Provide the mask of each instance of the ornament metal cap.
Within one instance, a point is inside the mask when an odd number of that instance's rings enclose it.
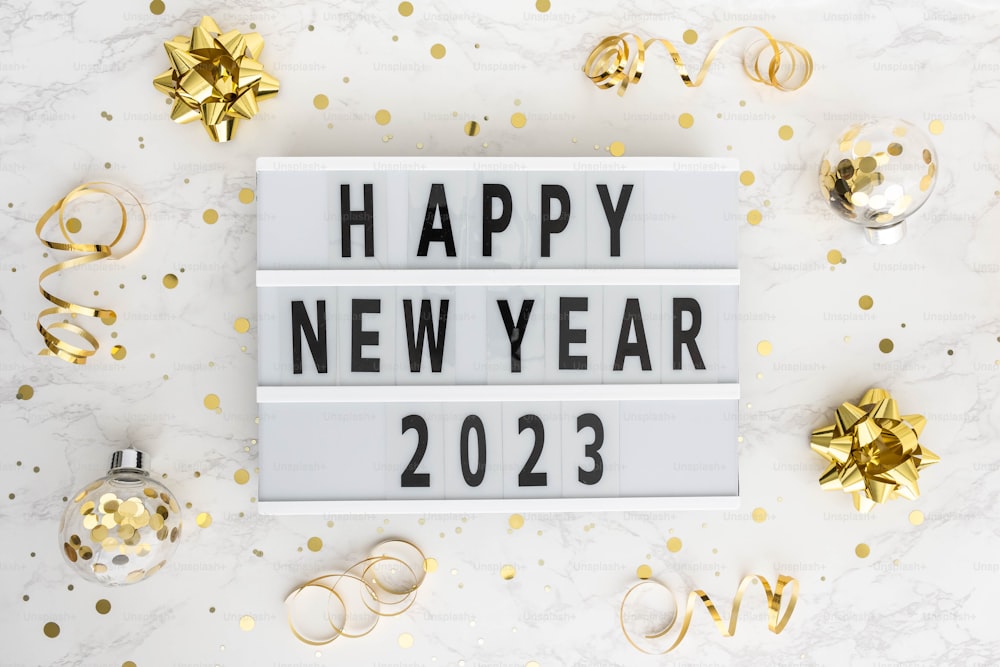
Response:
[[[110,471],[123,470],[134,470],[145,471],[148,458],[144,452],[131,447],[130,448],[117,450],[112,454],[110,467]]]

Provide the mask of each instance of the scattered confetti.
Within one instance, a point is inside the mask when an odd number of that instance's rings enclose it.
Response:
[[[644,580],[649,579],[652,575],[652,571],[651,567],[647,564],[643,564],[638,567],[636,571],[637,578]]]
[[[236,483],[242,485],[248,483],[250,476],[249,472],[245,469],[241,468],[236,471],[233,476]]]
[[[894,348],[894,344],[892,340],[888,338],[883,338],[879,343],[879,350],[884,353],[887,354],[892,352]]]
[[[464,127],[464,131],[467,136],[474,136],[478,135],[480,130],[480,126],[478,122],[473,120],[467,121]]]
[[[683,128],[687,129],[692,127],[694,123],[694,118],[692,114],[688,113],[682,113],[678,118],[678,124]]]
[[[625,153],[625,146],[622,142],[616,141],[611,143],[609,150],[612,156],[619,157],[623,156]]]
[[[784,125],[779,128],[778,133],[780,139],[787,141],[792,138],[794,133],[793,128],[787,125]]]
[[[34,390],[32,386],[28,385],[21,385],[18,390],[16,396],[17,400],[30,400],[34,394]]]
[[[511,115],[510,121],[512,126],[516,128],[523,128],[526,124],[526,118],[525,113],[517,112]]]
[[[438,42],[431,47],[430,52],[431,56],[436,59],[440,59],[444,58],[446,54],[446,47]]]
[[[255,626],[255,619],[249,615],[245,615],[240,618],[239,623],[240,629],[246,632],[253,630]]]
[[[764,340],[757,343],[757,352],[762,356],[767,356],[771,354],[773,350],[773,347],[770,341]]]
[[[178,277],[174,274],[170,273],[163,276],[162,282],[163,286],[168,289],[174,289],[178,284]]]
[[[315,552],[319,552],[323,546],[323,542],[321,538],[315,536],[308,539],[307,543],[307,547],[310,551]]]
[[[246,318],[240,317],[235,320],[233,326],[235,330],[239,333],[247,333],[250,328],[250,321]]]
[[[204,211],[202,218],[206,224],[215,224],[218,220],[219,216],[217,211],[213,209],[208,209]]]
[[[682,547],[682,542],[680,538],[672,537],[668,539],[666,545],[668,550],[672,553],[676,553],[680,551]]]
[[[514,514],[510,516],[508,522],[511,529],[517,530],[523,527],[525,521],[523,516],[520,514]]]
[[[313,100],[313,104],[315,108],[319,110],[323,110],[327,108],[329,104],[329,98],[324,94],[316,94]]]
[[[920,525],[924,522],[924,514],[919,510],[914,510],[910,512],[908,519],[910,523],[915,526]]]
[[[405,17],[411,16],[414,10],[414,8],[411,2],[403,1],[398,6],[398,10],[399,14]]]
[[[212,518],[210,514],[206,512],[202,512],[197,515],[196,519],[196,523],[199,527],[204,528],[209,527],[212,523]]]
[[[755,181],[755,176],[753,172],[748,170],[745,170],[740,173],[739,177],[740,183],[746,186],[752,185]]]
[[[516,568],[512,565],[506,564],[501,567],[500,573],[501,577],[505,580],[510,580],[514,578],[516,574]]]
[[[206,409],[213,410],[217,410],[220,406],[220,398],[215,394],[208,394],[203,398],[203,403]]]
[[[694,29],[689,29],[684,32],[682,37],[684,42],[687,44],[692,45],[696,43],[698,39],[698,34]]]
[[[764,508],[758,507],[753,510],[751,515],[754,522],[758,523],[762,523],[767,520],[768,514]]]
[[[60,627],[57,623],[53,622],[48,622],[43,626],[43,631],[46,637],[53,638],[57,637],[60,633]]]
[[[375,115],[375,119],[378,124],[383,126],[388,124],[391,120],[391,115],[389,111],[385,109],[379,109]]]
[[[866,543],[861,543],[856,546],[855,551],[857,558],[867,558],[870,554],[870,548]]]

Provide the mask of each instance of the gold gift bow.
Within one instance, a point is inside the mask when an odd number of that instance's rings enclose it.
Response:
[[[322,575],[306,582],[295,588],[286,598],[287,622],[293,635],[302,642],[311,646],[327,645],[339,637],[358,638],[366,636],[374,630],[380,618],[400,615],[410,608],[416,600],[417,589],[422,585],[427,571],[426,566],[427,560],[422,551],[414,543],[401,539],[382,541],[371,551],[375,554],[393,544],[404,545],[414,550],[421,560],[420,574],[409,564],[400,558],[383,554],[370,556],[352,565],[341,572]],[[338,627],[331,616],[328,602],[326,614],[326,620],[332,631],[329,636],[321,639],[311,639],[305,636],[296,628],[292,619],[292,605],[300,593],[309,586],[326,590],[331,599],[336,599],[344,610],[345,618],[344,627]],[[337,589],[338,584],[345,579],[358,582],[362,591],[367,591],[367,597],[362,597],[362,603],[373,615],[371,625],[361,632],[346,633],[346,628],[349,611],[347,602]],[[372,571],[375,566],[386,561],[398,563],[411,573],[414,583],[399,590],[394,590],[378,579]],[[379,597],[380,590],[385,595],[396,596],[400,599],[390,602]],[[382,607],[402,607],[391,611],[383,611]],[[351,574],[360,568],[360,574]],[[331,586],[325,580],[335,581]],[[375,605],[369,604],[369,598]]]
[[[746,588],[753,583],[760,583],[763,588],[767,599],[768,615],[768,629],[775,634],[782,632],[790,619],[798,600],[799,582],[794,577],[779,575],[773,592],[767,579],[759,575],[747,575],[740,581],[733,603],[729,623],[727,627],[713,602],[703,590],[697,589],[689,593],[683,620],[678,636],[670,646],[661,652],[650,651],[642,647],[633,639],[626,626],[625,619],[625,610],[628,599],[635,591],[644,586],[655,585],[671,591],[666,585],[654,580],[646,580],[632,586],[626,593],[620,606],[619,619],[621,628],[628,642],[639,651],[651,655],[663,655],[676,649],[685,637],[690,625],[693,613],[699,601],[706,607],[722,637],[734,637],[737,628],[738,614]],[[662,630],[644,636],[645,639],[654,640],[666,636],[676,622],[677,618],[676,614]],[[792,587],[784,613],[779,616],[785,587],[791,582]]]
[[[644,42],[638,35],[629,32],[606,37],[590,52],[582,71],[600,88],[610,88],[618,86],[617,94],[622,97],[630,84],[638,83],[643,73],[645,60],[645,50],[655,43],[661,43],[668,52],[681,79],[687,87],[697,87],[702,84],[718,52],[731,37],[744,30],[754,30],[760,33],[768,43],[757,53],[752,70],[747,63],[747,58],[742,59],[744,72],[754,81],[786,92],[803,87],[812,75],[814,61],[807,50],[791,42],[775,40],[769,32],[758,26],[742,26],[729,31],[716,42],[707,54],[693,81],[678,51],[667,39],[653,38]],[[783,49],[791,61],[791,66],[786,74],[779,76]],[[769,45],[772,55],[764,72],[761,60]],[[631,54],[628,43],[629,37],[635,41],[635,55]]]
[[[244,34],[236,30],[223,33],[212,17],[203,16],[199,24],[193,28],[191,37],[177,36],[163,43],[172,66],[153,79],[154,87],[175,100],[170,115],[175,122],[182,124],[200,119],[213,141],[226,142],[233,138],[240,119],[251,119],[259,110],[258,102],[279,93],[279,81],[265,72],[258,59],[264,47],[264,39],[256,32]]]
[[[811,448],[831,463],[818,480],[824,490],[840,490],[851,494],[856,510],[867,513],[875,506],[900,496],[913,500],[919,498],[918,478],[920,469],[941,461],[936,454],[918,442],[926,423],[925,417],[917,414],[901,416],[895,401],[886,389],[870,388],[856,405],[845,401],[837,410],[835,423],[813,431],[810,443]]]
[[[113,310],[81,305],[56,296],[41,286],[44,280],[55,273],[112,257],[112,250],[124,237],[129,222],[124,200],[104,186],[109,186],[124,193],[135,202],[142,216],[142,231],[134,246],[121,256],[129,254],[141,243],[146,227],[146,214],[139,200],[128,190],[107,182],[88,182],[76,187],[54,204],[41,216],[36,225],[35,232],[40,242],[50,249],[68,252],[89,253],[84,255],[56,263],[42,271],[38,279],[39,290],[43,297],[55,305],[39,312],[36,321],[36,326],[44,339],[46,347],[39,354],[45,356],[55,356],[74,364],[85,364],[88,358],[97,352],[99,344],[95,337],[82,327],[67,321],[59,321],[44,325],[41,319],[54,315],[83,315],[113,322],[117,316]],[[64,216],[66,207],[70,202],[88,194],[106,195],[115,200],[121,214],[121,223],[117,234],[109,244],[79,243],[73,241]],[[43,237],[43,231],[49,221],[58,212],[59,229],[67,242],[49,240]],[[92,349],[80,348],[52,333],[53,329],[65,330],[80,337],[90,345]]]

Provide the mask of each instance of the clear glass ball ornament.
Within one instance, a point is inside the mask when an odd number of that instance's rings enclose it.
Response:
[[[110,468],[107,475],[87,485],[70,499],[60,523],[60,548],[68,565],[85,579],[110,586],[127,585],[149,578],[161,569],[175,552],[181,532],[181,509],[177,500],[166,486],[151,477],[146,469],[147,457],[143,452],[131,448],[114,452]]]
[[[926,202],[935,185],[938,169],[937,155],[928,135],[909,122],[897,119],[878,119],[855,124],[844,130],[826,151],[820,164],[819,177],[821,191],[829,206],[840,216],[864,227],[869,242],[885,245],[898,242],[905,235],[905,221]]]

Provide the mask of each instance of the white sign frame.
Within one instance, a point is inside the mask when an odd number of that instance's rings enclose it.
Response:
[[[736,470],[736,487],[727,495],[625,496],[574,497],[498,498],[428,498],[395,500],[390,498],[289,498],[271,494],[268,462],[280,459],[282,444],[260,437],[261,483],[258,506],[263,514],[321,514],[391,512],[417,513],[458,512],[637,510],[731,509],[739,506],[738,457],[735,444],[740,390],[738,378],[733,382],[700,384],[498,384],[287,386],[258,386],[257,399],[265,415],[268,406],[287,404],[352,404],[441,403],[537,402],[710,401],[726,402],[732,409],[732,464]],[[739,286],[739,273],[734,257],[731,265],[713,268],[588,268],[584,273],[576,268],[402,268],[276,268],[273,262],[260,259],[267,255],[262,232],[257,289],[309,287],[478,286],[492,287],[580,285],[605,286]],[[632,171],[724,172],[732,176],[734,203],[737,161],[684,158],[631,158],[613,161],[560,158],[475,159],[469,158],[262,158],[258,160],[258,205],[267,195],[260,182],[261,172],[354,172],[383,170],[394,187],[406,184],[406,173],[447,171],[502,173],[506,171],[608,172],[617,174]],[[390,211],[393,219],[406,218],[405,209]],[[735,242],[737,214],[733,205],[732,235]],[[392,261],[397,265],[404,260],[397,251]],[[263,365],[265,349],[258,351]],[[262,434],[269,428],[262,423]]]

